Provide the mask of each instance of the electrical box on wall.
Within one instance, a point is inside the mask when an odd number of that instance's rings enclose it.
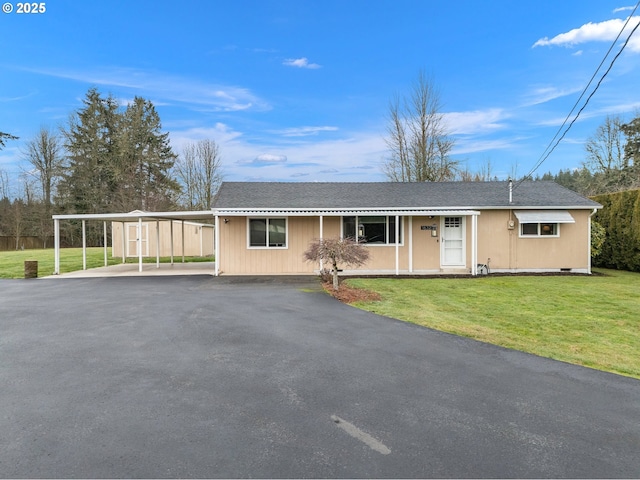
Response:
[[[509,220],[508,223],[508,228],[509,230],[513,230],[515,227],[515,221],[513,220]]]

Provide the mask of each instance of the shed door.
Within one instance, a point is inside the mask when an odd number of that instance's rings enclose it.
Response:
[[[142,224],[142,228],[140,232],[139,231],[140,226],[136,223],[129,223],[127,226],[127,257],[135,257],[139,256],[138,246],[142,249],[142,256],[148,256],[148,224]]]
[[[465,266],[465,253],[464,230],[464,223],[462,217],[444,217],[442,221],[443,223],[442,227],[441,260],[442,266]]]

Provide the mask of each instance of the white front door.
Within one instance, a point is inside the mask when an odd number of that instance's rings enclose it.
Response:
[[[462,217],[442,217],[441,258],[441,266],[465,266],[465,223]]]

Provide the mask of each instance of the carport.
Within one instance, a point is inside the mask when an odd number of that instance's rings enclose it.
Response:
[[[54,275],[60,274],[60,221],[81,221],[82,227],[83,270],[87,270],[86,253],[86,225],[88,221],[103,221],[104,251],[104,267],[108,266],[108,255],[107,222],[120,222],[124,225],[122,230],[123,254],[123,263],[125,258],[124,224],[131,222],[138,222],[138,231],[142,231],[142,221],[156,221],[156,268],[160,267],[159,228],[159,222],[169,220],[171,231],[171,264],[174,264],[174,250],[173,221],[181,221],[182,255],[182,262],[185,262],[184,247],[185,243],[184,222],[191,220],[210,220],[214,218],[212,210],[201,211],[152,212],[137,211],[126,213],[89,214],[71,214],[53,215],[54,225]],[[138,263],[138,271],[142,273],[143,257],[143,252],[140,235],[138,235],[137,241]],[[112,242],[116,241],[112,237]]]

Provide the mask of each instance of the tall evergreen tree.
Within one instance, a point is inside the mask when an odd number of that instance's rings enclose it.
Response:
[[[117,165],[118,191],[115,200],[120,209],[165,210],[173,207],[180,189],[179,184],[169,175],[177,157],[172,151],[167,133],[162,133],[160,118],[151,102],[140,97],[135,97],[133,103],[129,104],[122,116],[121,127],[119,133],[119,154]]]
[[[58,187],[58,205],[67,213],[102,213],[112,209],[113,195],[117,183],[114,162],[118,157],[117,146],[117,139],[120,121],[117,100],[111,96],[104,99],[95,88],[88,90],[81,109],[70,117],[67,128],[63,131],[67,153],[67,167]]]

